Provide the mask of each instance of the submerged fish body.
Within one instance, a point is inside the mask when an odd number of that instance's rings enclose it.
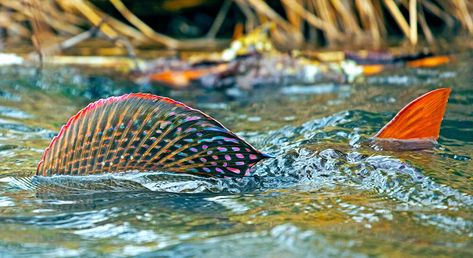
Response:
[[[37,175],[49,176],[54,175],[84,175],[136,171],[140,172],[157,171],[184,172],[192,174],[212,176],[242,176],[249,175],[251,167],[260,160],[269,157],[259,151],[209,116],[200,111],[168,98],[148,94],[135,93],[116,97],[112,97],[92,103],[70,118],[44,152],[37,169]]]

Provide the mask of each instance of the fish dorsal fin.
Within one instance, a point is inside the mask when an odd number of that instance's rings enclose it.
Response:
[[[258,151],[248,143],[227,129],[217,121],[200,111],[168,98],[142,93],[133,93],[126,95],[104,99],[90,104],[75,115],[64,125],[45,151],[37,169],[37,175],[49,176],[57,174],[62,175],[82,175],[136,171],[142,172],[151,171],[162,171],[181,172],[200,175],[229,176],[244,176],[249,174],[251,166],[260,160],[269,156]]]
[[[442,122],[448,100],[449,95],[451,91],[449,88],[441,88],[429,92],[419,97],[411,102],[398,112],[395,117],[380,130],[374,137],[378,139],[386,139],[407,140],[416,139],[437,140],[439,136],[441,122]]]

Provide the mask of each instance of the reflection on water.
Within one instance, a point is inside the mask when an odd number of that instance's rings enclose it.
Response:
[[[473,121],[472,54],[458,55],[456,63],[437,69],[404,69],[375,76],[351,85],[324,84],[307,86],[291,85],[276,90],[268,85],[230,100],[224,93],[199,90],[191,92],[176,92],[147,85],[135,85],[124,79],[92,74],[69,68],[49,69],[39,76],[34,69],[17,67],[1,68],[0,97],[0,232],[0,256],[9,254],[59,257],[116,255],[220,257],[222,253],[237,257],[279,257],[328,256],[341,257],[396,256],[472,256],[473,220],[472,156],[473,150]],[[59,176],[48,178],[33,176],[42,151],[67,118],[87,103],[102,97],[138,91],[147,91],[176,98],[204,110],[247,139],[258,148],[276,157],[256,165],[253,177],[216,179],[159,172],[144,174],[130,173],[81,177]],[[449,85],[453,89],[438,145],[432,150],[409,152],[380,151],[370,147],[369,138],[405,104],[428,90]]]

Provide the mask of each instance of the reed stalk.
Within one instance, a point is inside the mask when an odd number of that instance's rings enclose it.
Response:
[[[190,40],[179,39],[157,32],[155,27],[160,24],[148,24],[144,22],[120,0],[107,0],[120,15],[113,15],[114,11],[102,10],[94,4],[95,0],[0,0],[0,30],[2,30],[2,40],[6,42],[29,42],[37,48],[48,48],[48,45],[59,45],[61,40],[66,40],[97,27],[102,35],[109,39],[126,38],[135,48],[144,45],[176,49],[195,48],[218,45],[218,33],[230,10],[237,11],[243,15],[244,21],[233,21],[237,32],[244,26],[244,34],[267,22],[271,22],[276,25],[271,32],[272,40],[282,45],[297,47],[304,43],[319,45],[335,45],[343,47],[351,47],[357,44],[365,46],[368,41],[375,48],[386,44],[391,37],[400,31],[413,47],[423,39],[433,45],[441,32],[458,31],[473,35],[473,0],[455,0],[449,1],[433,0],[279,0],[270,2],[262,0],[230,0],[222,1],[212,26],[203,38]],[[185,5],[187,9],[203,1],[194,1]],[[271,8],[278,3],[282,8],[283,12]],[[441,20],[440,27],[435,27],[431,20],[435,17],[435,26]],[[177,2],[172,5],[174,9],[178,8]]]

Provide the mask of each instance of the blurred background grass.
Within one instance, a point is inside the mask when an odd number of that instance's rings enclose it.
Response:
[[[247,33],[264,24],[269,24],[271,40],[279,49],[314,48],[322,47],[337,48],[367,48],[376,49],[391,45],[403,44],[413,46],[421,44],[435,44],[442,39],[473,34],[473,1],[467,0],[444,1],[440,0],[270,0],[143,0],[139,1],[127,0],[0,0],[0,50],[22,47],[31,47],[47,52],[55,52],[87,40],[104,40],[126,48],[201,49],[213,49],[225,47],[231,39]]]

